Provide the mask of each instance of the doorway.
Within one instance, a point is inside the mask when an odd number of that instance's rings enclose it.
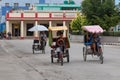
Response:
[[[19,37],[20,35],[20,24],[18,23],[13,23],[12,26],[12,36]]]
[[[26,26],[27,26],[26,31],[27,36],[33,36],[33,32],[27,31],[35,25],[32,23],[27,23]]]
[[[63,23],[57,23],[56,27],[57,26],[63,26]]]

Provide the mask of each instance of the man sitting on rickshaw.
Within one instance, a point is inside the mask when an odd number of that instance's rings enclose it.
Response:
[[[56,50],[59,58],[59,54],[63,54],[64,52],[65,45],[63,36],[63,32],[59,31],[58,33],[59,37],[57,38],[56,45]]]

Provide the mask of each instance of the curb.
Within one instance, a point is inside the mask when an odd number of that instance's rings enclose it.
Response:
[[[109,43],[105,42],[107,43],[101,43],[104,45],[111,45],[120,46],[120,43]],[[81,41],[76,41],[70,40],[70,42],[77,43],[84,43]]]
[[[120,46],[120,43],[102,43],[105,45],[113,45]]]

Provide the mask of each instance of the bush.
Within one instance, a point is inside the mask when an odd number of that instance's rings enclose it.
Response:
[[[103,34],[101,35],[106,36],[120,36],[120,32],[103,32]]]
[[[104,32],[100,35],[105,36],[113,36],[120,37],[120,32],[116,32],[110,31],[112,32]],[[83,35],[84,33],[83,32],[78,30],[71,31],[71,34],[74,35]]]
[[[81,31],[77,30],[74,30],[70,33],[73,35],[81,35]]]

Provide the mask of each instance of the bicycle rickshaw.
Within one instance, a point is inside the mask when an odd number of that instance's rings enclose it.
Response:
[[[103,47],[100,41],[100,39],[99,34],[103,33],[103,29],[98,25],[93,25],[89,26],[83,26],[82,29],[86,32],[84,36],[84,44],[85,46],[83,48],[83,58],[85,62],[87,59],[87,55],[93,55],[91,56],[96,55],[98,57],[99,57],[101,65],[102,63],[103,65],[103,53],[102,49]],[[92,47],[93,43],[94,45],[95,43],[95,51],[96,49],[95,53]],[[92,35],[97,35],[95,38],[93,38],[94,36]],[[95,39],[96,42],[94,43],[94,39]],[[97,38],[99,38],[98,42],[97,39]]]
[[[45,43],[47,43],[43,40],[40,41],[36,39],[34,40],[33,41],[32,50],[34,55],[35,51],[43,51],[41,52],[45,54]]]
[[[46,41],[42,38],[38,38],[40,39],[34,39],[33,41],[32,50],[34,55],[35,51],[40,51],[41,49],[42,53],[46,53],[45,52]],[[39,34],[40,36],[40,32],[48,31],[48,30],[45,26],[41,25],[36,25],[34,26],[27,31],[38,32]]]
[[[68,63],[69,61],[69,52],[70,44],[68,34],[68,28],[65,26],[57,26],[55,27],[49,27],[49,45],[51,48],[51,63],[54,63],[54,58],[57,58],[57,62],[58,62],[62,63],[60,64],[63,65],[63,59],[66,58]],[[64,51],[61,53],[60,54],[58,50],[57,52],[57,45],[58,41],[57,40],[59,36],[59,33],[57,33],[62,31],[63,33],[63,41],[65,41],[61,44],[64,45]]]

